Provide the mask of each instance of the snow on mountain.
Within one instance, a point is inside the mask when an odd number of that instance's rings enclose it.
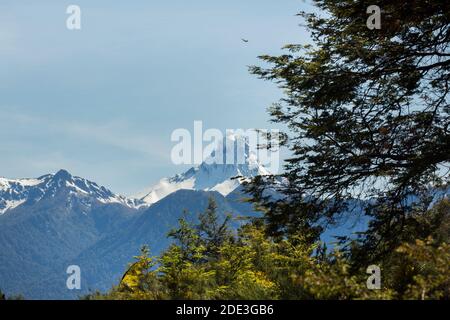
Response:
[[[36,179],[12,179],[0,178],[0,214],[3,214],[10,210],[19,206],[26,202],[31,201],[35,203],[46,197],[53,197],[60,192],[64,192],[69,196],[76,196],[83,197],[98,201],[104,204],[117,203],[131,208],[135,208],[142,204],[139,200],[133,199],[129,199],[123,196],[115,194],[106,188],[86,179],[74,176],[65,170],[61,170],[54,174],[50,174],[42,176]]]
[[[240,186],[244,180],[260,175],[268,175],[270,173],[258,160],[255,154],[250,151],[250,147],[243,137],[229,136],[220,143],[214,152],[199,165],[191,168],[185,172],[169,178],[163,178],[155,185],[143,192],[137,195],[136,198],[141,200],[148,205],[154,204],[171,193],[182,189],[202,191],[216,191],[225,196],[226,196]],[[227,161],[227,151],[230,145],[234,147],[232,161]],[[217,161],[215,155],[222,148],[223,161]],[[238,154],[243,157],[237,157]],[[236,177],[242,177],[237,180]]]
[[[445,186],[447,187],[443,187],[436,190],[432,191],[432,196],[433,198],[429,206],[429,208],[431,208],[435,205],[441,201],[445,198],[449,199],[450,197],[450,185]]]
[[[0,214],[2,214],[9,210],[19,206],[25,202],[36,185],[40,184],[44,180],[38,179],[19,179],[15,180],[3,178],[0,178]]]

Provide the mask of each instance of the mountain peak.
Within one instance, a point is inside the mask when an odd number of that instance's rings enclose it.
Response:
[[[238,187],[245,180],[260,175],[266,175],[271,173],[258,161],[255,150],[249,145],[248,138],[237,135],[229,135],[221,141],[216,141],[216,146],[209,156],[200,164],[193,167],[181,174],[178,174],[170,178],[164,178],[151,188],[136,197],[149,205],[156,202],[175,191],[185,189],[189,190],[216,191],[226,196]]]
[[[123,205],[132,208],[136,208],[143,203],[138,200],[130,199],[114,193],[102,186],[97,185],[96,183],[80,177],[71,175],[67,170],[62,169],[54,174],[48,174],[35,179],[12,179],[0,178],[0,215],[27,202],[37,203],[43,199],[60,198],[72,199],[75,198],[82,199],[85,203],[98,201],[103,204],[110,204],[114,203]]]
[[[56,180],[65,181],[70,181],[72,178],[72,176],[68,171],[64,169],[60,169],[54,176],[55,181]]]

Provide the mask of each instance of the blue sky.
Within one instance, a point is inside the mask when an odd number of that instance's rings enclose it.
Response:
[[[300,0],[222,0],[114,1],[100,0],[46,1],[2,0],[0,4],[0,120],[2,132],[0,136],[0,176],[12,178],[35,177],[64,168],[76,175],[83,176],[106,186],[116,192],[128,195],[142,190],[163,177],[178,173],[185,169],[173,165],[170,159],[170,150],[174,144],[170,140],[170,133],[177,128],[193,129],[193,120],[202,120],[205,128],[271,128],[265,108],[280,98],[282,93],[274,84],[265,82],[248,73],[247,66],[259,63],[256,57],[261,54],[277,54],[286,43],[304,43],[308,40],[307,32],[298,25],[302,20],[294,15],[301,10],[311,10],[311,6]],[[82,12],[82,29],[77,31],[66,30],[66,7],[71,4],[80,5]],[[249,39],[248,43],[241,42],[241,38]]]

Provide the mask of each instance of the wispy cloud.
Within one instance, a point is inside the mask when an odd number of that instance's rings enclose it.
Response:
[[[110,120],[100,123],[72,121],[68,120],[51,120],[34,115],[25,114],[18,112],[4,110],[0,110],[0,119],[5,125],[17,127],[18,126],[34,131],[44,132],[51,134],[65,135],[74,138],[97,143],[102,145],[116,147],[131,152],[137,152],[157,160],[165,160],[169,159],[170,151],[165,142],[158,139],[157,135],[152,136],[134,131],[132,123],[122,120]]]
[[[120,148],[124,150],[139,152],[160,159],[168,159],[168,152],[164,151],[167,149],[162,142],[154,138],[133,132],[129,123],[122,121],[115,121],[101,124],[81,123],[70,122],[65,123],[63,127],[58,126],[56,129],[73,136],[88,139],[93,139],[100,143]]]

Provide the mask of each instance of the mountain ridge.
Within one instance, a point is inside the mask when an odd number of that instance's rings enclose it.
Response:
[[[114,193],[108,189],[93,182],[87,179],[76,176],[72,176],[66,169],[61,169],[54,174],[48,174],[35,178],[10,179],[4,178],[0,178],[0,216],[26,203],[37,203],[44,197],[54,196],[58,192],[64,191],[73,194],[81,195],[87,198],[94,199],[104,204],[111,203],[119,203],[130,208],[137,208],[142,204],[141,200],[128,198]]]
[[[238,205],[238,193],[234,187],[229,194],[233,194],[233,199],[229,199],[217,191],[209,190],[174,190],[158,201],[150,206],[143,205],[143,201],[118,195],[106,188],[86,179],[72,175],[66,170],[61,169],[56,174],[48,174],[32,179],[12,179],[0,178],[0,271],[0,288],[9,295],[22,294],[31,299],[74,299],[92,289],[106,290],[112,286],[135,255],[139,253],[139,248],[145,244],[151,245],[153,253],[157,254],[166,248],[170,242],[166,235],[177,223],[186,210],[190,211],[189,220],[194,221],[198,213],[205,209],[210,198],[214,198],[218,203],[218,212],[222,218],[226,214],[251,216],[255,214],[250,204],[243,206]],[[81,291],[70,291],[65,287],[67,265],[81,265],[83,286]],[[213,164],[186,171],[184,177],[196,173],[200,170],[215,183],[213,170],[228,170]]]
[[[241,185],[243,181],[247,180],[258,175],[266,175],[270,174],[269,170],[264,167],[258,160],[256,155],[251,149],[246,139],[242,137],[229,135],[220,143],[218,143],[216,147],[206,159],[200,164],[192,167],[183,173],[175,175],[169,178],[164,178],[146,190],[135,196],[135,197],[149,206],[178,190],[184,189],[202,191],[216,191],[226,196]],[[233,151],[230,153],[230,145]],[[222,150],[219,154],[218,150]]]

